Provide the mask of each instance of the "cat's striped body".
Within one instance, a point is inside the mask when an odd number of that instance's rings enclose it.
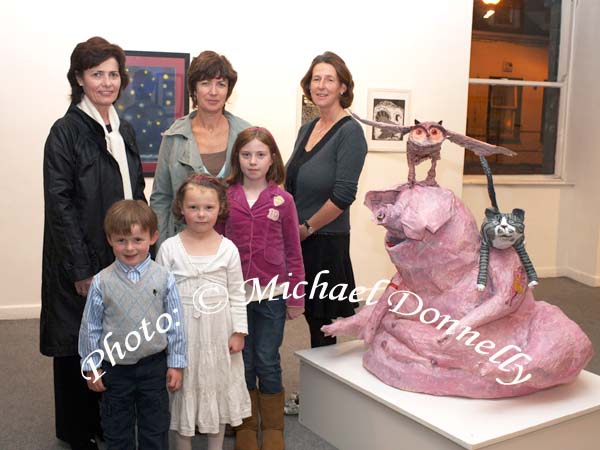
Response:
[[[532,287],[538,284],[538,278],[533,265],[525,249],[524,228],[524,211],[521,209],[513,209],[511,214],[499,212],[496,200],[491,171],[484,157],[480,155],[480,160],[488,180],[488,191],[493,208],[487,208],[485,212],[486,216],[482,224],[481,231],[481,241],[479,268],[477,283],[478,290],[483,290],[487,283],[487,274],[489,262],[489,257],[490,247],[502,250],[512,247],[515,249],[526,271],[529,286]]]

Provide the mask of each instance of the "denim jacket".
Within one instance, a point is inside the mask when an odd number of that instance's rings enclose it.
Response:
[[[257,278],[261,286],[267,286],[276,275],[275,285],[289,281],[287,305],[292,306],[304,306],[304,296],[305,276],[299,236],[299,224],[293,197],[272,182],[262,191],[254,205],[250,208],[241,184],[233,184],[228,189],[229,216],[225,225],[225,236],[232,240],[238,248],[241,258],[244,280]]]
[[[196,110],[188,115],[178,119],[174,123],[163,135],[158,157],[158,163],[153,183],[153,188],[150,200],[150,205],[157,215],[160,236],[157,245],[158,247],[166,239],[173,236],[182,229],[182,225],[176,223],[171,211],[171,207],[175,194],[179,187],[192,172],[207,173],[198,150],[192,131],[192,121],[196,114]],[[229,137],[227,146],[225,163],[218,177],[223,178],[229,175],[230,169],[230,157],[233,145],[238,133],[250,126],[248,122],[226,111],[224,115],[229,123]]]

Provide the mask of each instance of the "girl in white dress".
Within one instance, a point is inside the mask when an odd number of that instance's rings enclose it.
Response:
[[[213,176],[192,174],[177,191],[173,206],[174,217],[186,222],[186,228],[179,234],[166,240],[160,247],[156,260],[174,273],[182,303],[188,342],[188,366],[184,371],[183,388],[172,395],[170,428],[176,431],[177,450],[191,450],[191,441],[196,428],[202,433],[208,433],[209,450],[222,450],[225,424],[236,426],[242,423],[242,419],[251,415],[251,404],[245,381],[242,354],[247,327],[246,306],[239,253],[235,245],[214,229],[216,221],[227,216],[227,200],[225,187]]]

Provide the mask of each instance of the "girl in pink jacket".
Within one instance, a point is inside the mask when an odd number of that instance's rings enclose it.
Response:
[[[240,253],[247,300],[248,330],[243,351],[246,382],[252,402],[252,416],[236,429],[236,449],[241,450],[257,449],[258,416],[260,411],[262,435],[262,448],[283,450],[284,396],[282,381],[279,348],[282,342],[285,320],[297,318],[304,310],[304,270],[298,230],[298,218],[292,196],[278,186],[284,182],[285,170],[281,155],[274,138],[268,130],[260,127],[251,127],[241,132],[235,141],[231,156],[231,174],[227,180],[230,185],[228,189],[229,215],[225,227],[225,235],[235,243]]]

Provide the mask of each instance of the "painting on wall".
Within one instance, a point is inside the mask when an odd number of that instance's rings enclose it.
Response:
[[[369,119],[374,121],[402,125],[408,125],[410,95],[410,91],[387,89],[369,89],[368,94],[368,108],[367,115]],[[389,130],[385,130],[370,126],[367,135],[367,139],[369,151],[402,152],[406,151],[406,138],[403,138],[400,133]]]
[[[126,50],[126,64],[130,82],[115,105],[120,117],[132,124],[135,130],[138,147],[141,156],[144,176],[153,176],[156,168],[159,148],[161,141],[161,134],[170,127],[177,118],[181,117],[189,112],[189,105],[186,78],[190,60],[190,55],[185,53],[174,53]]]
[[[307,123],[320,116],[320,114],[318,109],[310,99],[305,96],[303,91],[299,87],[298,91],[297,104],[297,119],[296,124],[298,128]]]

